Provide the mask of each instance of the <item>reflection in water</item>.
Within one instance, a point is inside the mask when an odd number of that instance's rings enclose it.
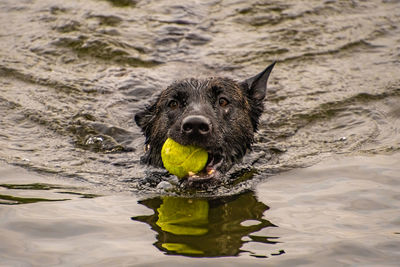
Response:
[[[0,205],[8,205],[27,204],[39,202],[46,202],[57,201],[61,201],[70,200],[68,199],[55,199],[35,198],[31,198],[17,197],[9,195],[6,195],[0,194]]]
[[[263,214],[269,208],[263,203],[258,201],[252,192],[247,192],[242,194],[228,197],[207,199],[195,198],[170,197],[168,196],[149,199],[138,202],[154,210],[155,214],[147,216],[138,216],[131,218],[136,221],[146,222],[154,230],[158,233],[157,237],[157,241],[154,245],[159,249],[167,254],[200,257],[235,256],[242,252],[248,252],[250,255],[259,257],[264,255],[257,255],[250,251],[242,249],[243,244],[250,242],[257,242],[267,244],[274,244],[279,242],[273,241],[278,237],[269,237],[250,234],[267,227],[276,227],[267,220],[263,219]],[[284,251],[280,251],[278,254],[284,253]]]
[[[67,199],[64,198],[60,199],[59,198],[55,199],[36,197],[21,197],[13,195],[13,192],[9,190],[23,190],[32,194],[35,191],[51,191],[51,193],[74,195],[78,196],[82,198],[93,198],[99,196],[99,195],[85,193],[75,192],[81,188],[69,186],[60,185],[56,185],[41,183],[33,183],[31,184],[0,184],[0,188],[6,188],[5,192],[8,192],[8,194],[0,194],[0,205],[12,205],[27,204],[39,202],[49,202],[70,200],[69,198]]]

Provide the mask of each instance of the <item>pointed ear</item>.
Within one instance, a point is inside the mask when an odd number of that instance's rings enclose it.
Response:
[[[241,83],[244,88],[248,91],[248,95],[253,99],[255,100],[262,101],[265,97],[266,93],[267,83],[269,76],[276,62],[275,62],[270,65],[263,71],[255,76],[250,78],[246,80]]]

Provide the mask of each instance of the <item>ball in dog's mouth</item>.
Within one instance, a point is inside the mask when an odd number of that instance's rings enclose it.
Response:
[[[161,154],[162,161],[165,169],[179,178],[183,178],[193,173],[197,173],[203,170],[207,166],[208,158],[208,152],[203,148],[192,145],[183,145],[177,142],[170,138],[168,138],[162,147]]]

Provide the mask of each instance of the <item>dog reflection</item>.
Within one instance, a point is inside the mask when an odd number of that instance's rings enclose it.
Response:
[[[201,257],[234,256],[246,251],[241,249],[244,243],[251,242],[259,242],[267,244],[277,244],[276,237],[267,237],[250,234],[267,227],[272,227],[276,226],[263,218],[264,211],[268,210],[268,206],[258,201],[252,192],[248,192],[239,195],[221,198],[209,199],[193,198],[165,197],[153,198],[138,202],[154,210],[155,214],[148,216],[139,216],[131,218],[136,221],[146,222],[154,230],[158,233],[157,237],[157,241],[154,245],[159,249],[167,254]],[[246,221],[251,220],[251,224],[247,225]]]

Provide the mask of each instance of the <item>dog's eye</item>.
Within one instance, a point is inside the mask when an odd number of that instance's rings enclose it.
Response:
[[[226,98],[222,97],[218,100],[220,106],[222,107],[226,107],[229,103],[229,102]]]
[[[170,102],[169,100],[168,106],[169,108],[174,109],[178,108],[179,105],[177,101],[175,100],[171,100]]]

